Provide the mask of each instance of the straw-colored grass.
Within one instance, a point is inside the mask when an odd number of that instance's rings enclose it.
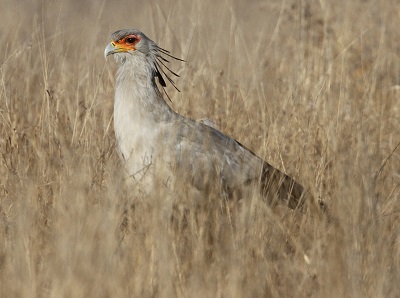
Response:
[[[0,297],[400,297],[400,175],[400,66],[399,50],[400,6],[396,1],[220,1],[94,1],[0,1]],[[184,65],[174,61],[171,67],[182,75],[177,81],[182,93],[168,89],[174,110],[193,118],[211,117],[221,130],[234,137],[275,166],[294,177],[328,204],[335,221],[330,223],[311,210],[301,213],[282,208],[272,210],[256,196],[242,200],[239,206],[228,204],[212,192],[200,204],[187,197],[184,185],[167,194],[160,191],[159,196],[147,197],[126,181],[124,165],[116,153],[112,117],[115,62],[104,60],[103,51],[113,30],[137,27],[173,54],[188,60]]]

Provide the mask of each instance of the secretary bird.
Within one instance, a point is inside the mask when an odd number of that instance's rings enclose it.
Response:
[[[117,72],[114,108],[114,126],[118,153],[125,161],[130,177],[144,183],[144,187],[149,194],[154,191],[156,179],[164,179],[166,188],[171,181],[181,181],[198,192],[206,195],[211,186],[219,183],[222,196],[229,198],[243,195],[243,190],[257,188],[270,204],[280,202],[294,209],[300,206],[305,196],[304,188],[296,181],[260,158],[241,144],[210,125],[192,120],[173,111],[163,98],[162,94],[156,83],[156,78],[162,88],[166,87],[166,79],[178,90],[173,80],[167,75],[167,71],[176,76],[179,76],[166,66],[169,58],[183,61],[159,46],[137,29],[123,29],[113,33],[104,53],[105,57],[113,55],[116,62],[120,64]]]

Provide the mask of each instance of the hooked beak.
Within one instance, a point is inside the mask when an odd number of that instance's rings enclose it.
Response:
[[[132,46],[127,45],[123,43],[119,43],[112,41],[106,46],[104,53],[105,58],[109,55],[116,54],[114,53],[126,52],[131,51],[136,49]]]
[[[107,46],[104,51],[104,56],[105,58],[109,55],[113,54],[117,52],[117,48],[113,42],[110,42]]]

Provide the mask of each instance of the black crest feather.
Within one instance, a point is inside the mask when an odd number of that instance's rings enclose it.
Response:
[[[170,101],[171,101],[170,97],[164,89],[166,86],[165,77],[177,91],[180,92],[180,91],[177,87],[174,81],[166,71],[167,71],[171,74],[177,77],[180,77],[177,73],[171,70],[171,69],[165,64],[170,62],[168,60],[162,56],[162,54],[172,58],[179,61],[185,62],[185,60],[176,57],[170,54],[170,52],[158,46],[156,46],[157,52],[157,54],[155,54],[156,59],[154,64],[155,68],[155,75],[163,89],[164,92]]]

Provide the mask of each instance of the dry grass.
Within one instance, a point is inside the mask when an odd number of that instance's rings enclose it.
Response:
[[[396,1],[273,1],[249,4],[232,1],[159,2],[79,1],[35,1],[31,4],[1,0],[0,53],[0,297],[396,297],[400,297],[400,246],[399,155],[400,129],[399,73],[400,7]],[[183,65],[172,65],[183,75],[177,82],[183,93],[170,92],[173,109],[194,118],[213,118],[222,130],[235,137],[274,165],[295,177],[328,203],[338,222],[331,224],[309,211],[302,215],[285,209],[272,211],[255,197],[244,201],[240,207],[226,205],[213,193],[200,205],[185,196],[184,188],[152,198],[145,197],[124,182],[124,167],[115,152],[112,119],[114,62],[104,62],[103,53],[110,32],[125,27],[138,27],[162,46],[189,61]],[[168,217],[173,207],[173,221]],[[165,204],[175,198],[175,204]]]

